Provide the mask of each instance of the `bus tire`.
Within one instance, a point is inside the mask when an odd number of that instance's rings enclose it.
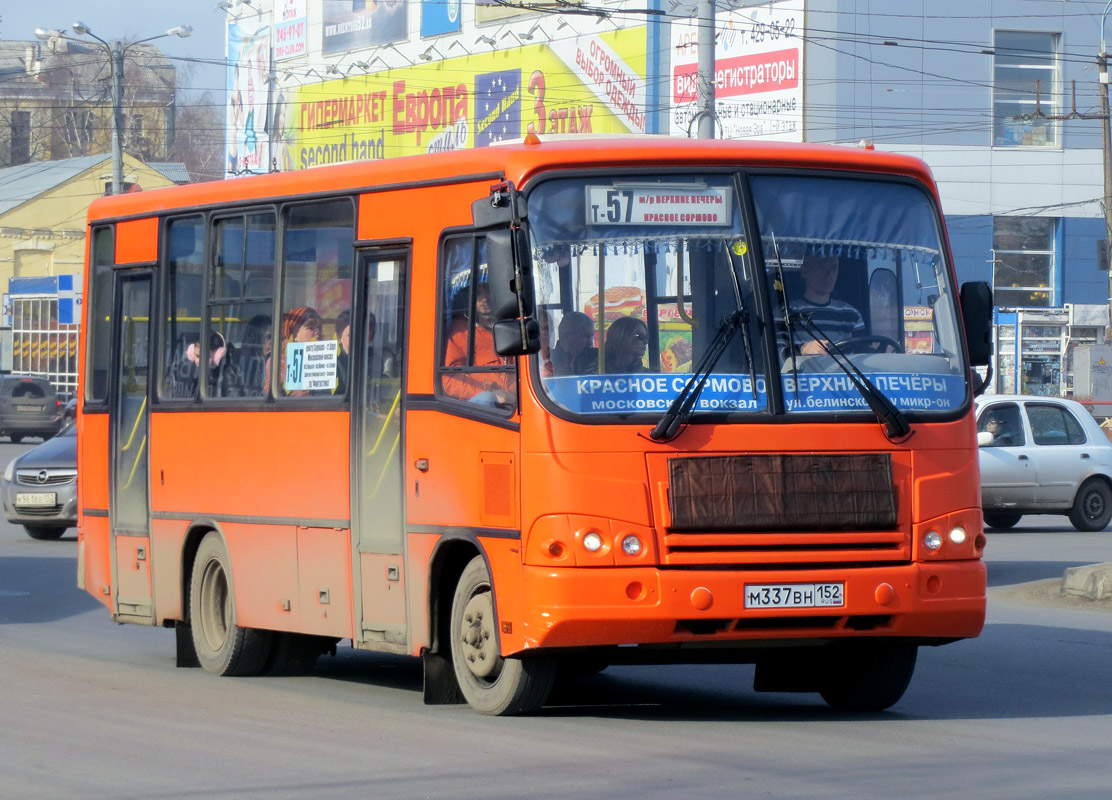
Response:
[[[826,667],[825,687],[819,692],[830,707],[838,711],[871,712],[884,710],[895,704],[904,694],[913,674],[917,655],[917,646],[912,644],[875,642],[839,648]]]
[[[1112,519],[1112,491],[1104,481],[1098,478],[1090,478],[1084,482],[1078,491],[1073,505],[1068,514],[1071,523],[1079,532],[1094,532],[1104,530]]]
[[[235,597],[229,556],[221,536],[215,532],[209,532],[201,542],[194,562],[190,587],[190,612],[192,635],[198,661],[207,672],[227,676],[246,676],[260,674],[266,666],[273,644],[273,632],[240,627],[237,623]]]
[[[499,652],[491,581],[484,559],[477,555],[463,571],[454,594],[451,611],[450,646],[454,672],[462,693],[467,702],[480,713],[497,716],[527,714],[540,708],[548,697],[556,678],[557,666],[553,658],[503,658]]]

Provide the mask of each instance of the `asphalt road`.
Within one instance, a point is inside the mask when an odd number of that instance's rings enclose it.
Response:
[[[751,667],[616,667],[562,688],[541,715],[524,718],[485,718],[462,706],[422,706],[420,669],[416,660],[348,651],[323,660],[311,677],[230,679],[174,667],[173,634],[168,630],[114,624],[99,602],[75,588],[75,535],[53,542],[33,541],[14,525],[0,524],[0,798],[475,798],[870,798],[1108,798],[1112,783],[1112,604],[1055,600],[1037,581],[1059,577],[1064,567],[1112,560],[1112,532],[1079,535],[1058,518],[1037,516],[1011,532],[989,534],[990,611],[985,633],[977,639],[920,651],[918,670],[904,699],[887,713],[854,716],[832,713],[816,695],[754,694]],[[0,463],[24,448],[0,443]]]

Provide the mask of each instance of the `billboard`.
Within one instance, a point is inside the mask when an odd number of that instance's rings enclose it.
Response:
[[[402,0],[323,0],[322,39],[322,54],[330,54],[365,48],[405,39],[408,33],[407,24],[407,4]]]
[[[529,45],[514,51],[495,51],[287,89],[275,101],[272,144],[279,169],[300,169],[323,164],[376,159],[491,145],[535,132],[539,134],[634,133],[645,132],[645,27],[606,32],[559,43]]]
[[[266,24],[247,29],[234,21],[228,25],[228,90],[226,160],[228,173],[235,174],[266,172],[270,167],[268,114],[272,103],[271,86],[266,79],[271,69],[270,27]]]
[[[461,21],[461,0],[421,0],[421,23],[420,36],[426,37],[459,32]]]
[[[783,0],[731,11],[717,16],[717,37],[715,51],[715,92],[716,136],[725,139],[756,139],[803,142],[803,45],[804,23],[803,0]],[[698,56],[698,26],[696,19],[671,22],[671,96],[670,133],[677,136],[694,136],[696,131]]]
[[[274,59],[278,61],[308,55],[307,34],[306,0],[278,0],[275,9],[274,42]]]

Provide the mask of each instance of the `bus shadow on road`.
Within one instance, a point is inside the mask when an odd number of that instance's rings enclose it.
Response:
[[[1036,626],[989,625],[982,637],[938,648],[921,648],[917,672],[904,698],[886,712],[848,713],[831,710],[817,693],[757,693],[752,689],[753,665],[614,666],[598,674],[562,677],[544,708],[536,715],[541,718],[596,718],[684,722],[688,721],[819,722],[918,721],[1080,717],[1107,714],[1112,707],[1112,684],[1105,679],[1108,655],[1112,650],[1112,633]],[[411,692],[415,703],[421,703],[422,673],[418,658],[342,651],[336,658],[323,658],[315,671],[316,677]]]

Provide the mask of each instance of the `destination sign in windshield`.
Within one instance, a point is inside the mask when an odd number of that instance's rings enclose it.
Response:
[[[673,184],[655,184],[651,186],[587,185],[587,225],[627,225],[650,226],[662,225],[727,226],[732,225],[731,192],[728,188],[696,187]]]

